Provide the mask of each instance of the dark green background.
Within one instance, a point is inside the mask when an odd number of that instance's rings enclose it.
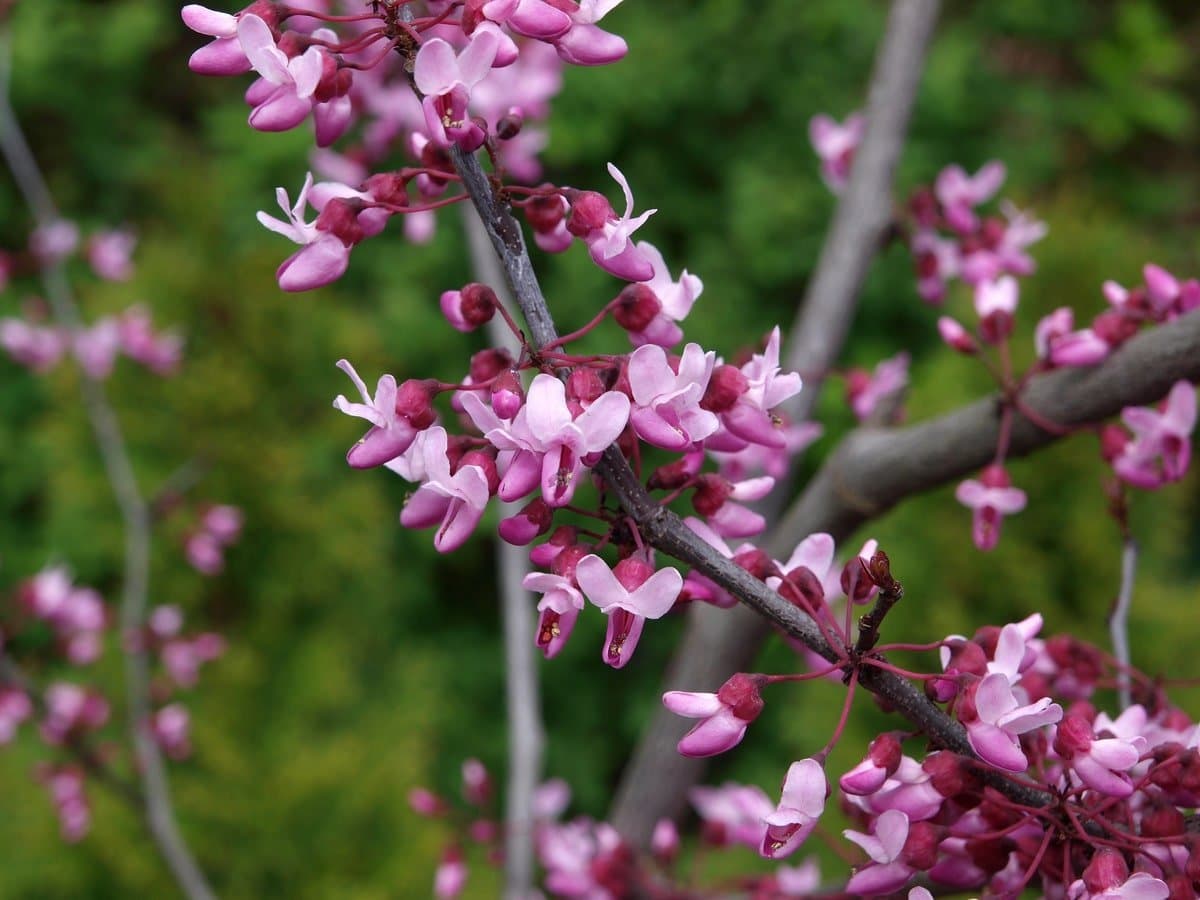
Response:
[[[194,714],[194,757],[171,768],[182,827],[219,894],[228,898],[425,896],[446,833],[409,813],[405,793],[417,783],[454,793],[461,759],[475,754],[497,771],[504,765],[503,696],[491,542],[482,535],[450,559],[436,556],[428,533],[405,533],[395,521],[406,487],[390,473],[349,471],[342,455],[363,429],[329,407],[350,384],[332,363],[348,356],[364,375],[459,377],[479,340],[449,330],[437,314],[437,294],[469,280],[457,214],[443,215],[435,244],[414,249],[391,232],[356,249],[349,274],[332,288],[295,297],[278,292],[272,272],[292,247],[253,221],[280,183],[294,192],[303,178],[310,131],[264,136],[246,127],[241,80],[203,79],[185,68],[198,39],[181,25],[174,2],[27,0],[14,13],[15,102],[63,211],[91,229],[129,222],[140,234],[137,277],[127,285],[99,284],[80,268],[76,287],[89,318],[141,301],[187,333],[186,363],[179,377],[161,381],[123,362],[109,385],[148,491],[183,462],[201,456],[212,468],[194,496],[241,505],[248,525],[222,576],[205,581],[181,560],[186,515],[165,522],[154,552],[153,597],[228,635],[230,649],[186,699]],[[865,0],[630,1],[606,20],[632,47],[620,66],[567,72],[545,160],[554,181],[612,191],[603,164],[612,159],[627,173],[641,207],[660,208],[641,234],[706,281],[688,336],[729,355],[790,316],[809,276],[833,205],[806,137],[807,120],[818,111],[841,117],[859,104],[886,6]],[[936,38],[899,176],[901,190],[931,179],[944,164],[1004,159],[1011,173],[1004,194],[1048,220],[1051,235],[1034,250],[1041,270],[1023,284],[1022,355],[1037,316],[1063,303],[1098,312],[1105,277],[1133,284],[1147,259],[1196,276],[1198,17],[1193,3],[1011,0],[1001,4],[949,3]],[[907,504],[872,527],[907,587],[905,605],[888,620],[888,637],[927,640],[1044,610],[1049,627],[1103,639],[1105,613],[1118,581],[1117,531],[1105,515],[1095,440],[1081,436],[1012,469],[1031,501],[990,556],[970,547],[968,514],[946,489]],[[0,588],[59,558],[112,599],[119,588],[121,529],[66,367],[43,379],[0,360]],[[172,889],[135,816],[94,786],[95,830],[80,846],[63,847],[46,793],[28,775],[45,752],[29,729],[0,758],[0,896],[18,898],[170,896]],[[549,769],[575,786],[575,810],[600,815],[631,745],[657,700],[658,677],[681,627],[677,617],[650,626],[633,663],[618,674],[600,663],[601,617],[589,613],[561,657],[544,666]],[[1145,549],[1131,630],[1138,662],[1151,671],[1196,676],[1194,621],[1199,572],[1195,477],[1156,496],[1134,498],[1134,528]],[[936,415],[987,391],[987,378],[968,361],[941,351],[903,249],[891,248],[872,269],[846,361],[868,365],[905,347],[914,352],[910,420]],[[719,762],[714,777],[755,781],[773,795],[787,763],[820,749],[836,716],[837,690],[775,689],[745,745]],[[539,262],[563,330],[582,324],[618,287],[578,250]],[[0,246],[22,246],[30,222],[8,181],[0,179]],[[828,435],[807,457],[814,465],[851,422],[835,384],[820,403]],[[864,702],[831,770],[856,760],[881,716]],[[34,285],[17,283],[0,297],[0,314],[13,315]],[[113,646],[97,677],[119,696],[117,655]],[[495,877],[473,866],[471,896],[493,895]],[[777,646],[761,666],[786,671],[792,658]],[[952,308],[969,319],[966,296],[953,294]]]

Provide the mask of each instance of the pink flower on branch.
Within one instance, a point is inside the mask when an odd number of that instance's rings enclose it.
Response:
[[[818,114],[809,121],[809,139],[821,162],[821,175],[828,187],[836,194],[843,190],[848,180],[855,153],[865,131],[866,125],[865,117],[858,113],[852,113],[840,124],[827,115]]]
[[[365,384],[348,361],[343,359],[335,365],[350,377],[362,398],[363,403],[352,403],[340,394],[333,401],[334,407],[345,414],[368,420],[373,427],[347,452],[347,462],[354,468],[369,468],[389,462],[402,454],[413,442],[418,432],[433,423],[434,415],[429,403],[429,397],[418,382],[407,381],[399,388],[393,375],[385,374],[379,378],[374,396],[369,395]]]
[[[304,221],[303,216],[313,184],[312,176],[309,172],[294,205],[289,207],[290,200],[287,191],[281,187],[276,192],[277,201],[288,221],[280,220],[260,210],[256,218],[267,229],[288,238],[303,247],[279,266],[276,275],[280,288],[286,291],[303,291],[326,285],[340,278],[347,270],[352,244],[361,239],[361,232],[356,235],[345,229],[339,229],[350,241],[334,233],[331,227],[334,223],[322,220],[324,213],[311,223]]]
[[[665,707],[678,715],[701,719],[678,743],[678,753],[688,757],[705,757],[720,754],[740,743],[750,723],[757,718],[763,707],[760,691],[765,681],[764,677],[738,673],[728,679],[716,693],[670,691],[663,694],[662,700]]]
[[[655,571],[650,564],[633,556],[622,560],[611,570],[603,559],[593,554],[583,557],[576,566],[576,579],[584,595],[608,617],[608,628],[602,659],[613,668],[621,668],[629,661],[639,640],[646,619],[659,619],[671,609],[682,587],[682,576],[675,568],[666,568]]]
[[[1190,436],[1195,427],[1197,415],[1196,388],[1188,381],[1179,381],[1171,389],[1160,410],[1150,407],[1128,407],[1122,411],[1122,421],[1134,434],[1112,461],[1114,472],[1124,481],[1140,488],[1155,489],[1167,483],[1180,480],[1186,473],[1190,462],[1191,450]]]
[[[779,858],[791,854],[803,843],[815,828],[820,817],[823,813],[829,789],[822,764],[817,759],[808,758],[791,763],[785,779],[780,802],[775,811],[763,818],[767,827],[759,853],[766,858]]]
[[[1024,509],[1026,502],[1026,492],[1011,486],[1011,480],[1002,466],[993,464],[983,469],[979,480],[968,479],[960,483],[956,491],[956,499],[973,511],[972,537],[977,548],[983,551],[993,550],[999,539],[1000,526],[1003,516],[1014,514]]]
[[[468,47],[458,54],[446,40],[435,38],[425,42],[417,53],[413,74],[416,85],[423,95],[422,105],[429,137],[435,145],[445,148],[457,143],[466,153],[477,149],[486,137],[479,125],[472,120],[468,110],[472,88],[486,77],[491,70],[501,43],[500,32],[494,24],[485,23],[474,30]]]
[[[483,466],[469,463],[471,454],[465,455],[455,471],[451,472],[446,431],[439,426],[430,427],[422,447],[425,470],[425,481],[409,499],[401,512],[400,521],[404,527],[422,528],[441,523],[434,537],[434,546],[439,552],[447,553],[459,548],[474,530],[483,514],[491,494],[488,475]],[[489,458],[479,453],[480,462]]]

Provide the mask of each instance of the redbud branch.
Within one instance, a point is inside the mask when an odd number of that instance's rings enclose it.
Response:
[[[1138,554],[1138,545],[1131,535],[1126,537],[1123,543],[1120,586],[1109,617],[1109,629],[1114,655],[1118,664],[1117,671],[1117,685],[1119,706],[1122,711],[1128,708],[1132,702],[1130,677],[1131,659],[1128,632],[1128,617],[1131,606]]]
[[[151,715],[149,659],[145,648],[135,644],[124,653],[128,728],[142,787],[144,822],[181,890],[192,900],[211,900],[215,896],[179,833],[173,810],[163,757],[147,725]],[[116,414],[108,402],[103,385],[80,371],[82,400],[116,501],[125,526],[125,551],[120,620],[122,633],[137,634],[145,623],[148,593],[151,511],[141,495]],[[0,151],[40,228],[60,220],[59,213],[10,102],[11,53],[8,32],[0,32]],[[43,268],[44,289],[58,324],[72,336],[81,330],[81,317],[61,262]]]

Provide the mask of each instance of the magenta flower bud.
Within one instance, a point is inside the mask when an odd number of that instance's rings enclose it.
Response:
[[[457,847],[451,846],[445,852],[435,874],[434,889],[434,896],[440,900],[453,900],[459,896],[464,888],[468,875],[468,871],[460,851]]]
[[[1067,715],[1058,725],[1053,745],[1055,752],[1064,759],[1070,759],[1077,754],[1087,753],[1094,739],[1092,728],[1087,721],[1075,715]]]
[[[506,141],[515,138],[520,132],[523,126],[524,118],[519,109],[513,108],[499,119],[496,126],[496,136],[501,140]]]
[[[777,567],[771,557],[762,549],[755,547],[734,554],[730,560],[759,580],[763,580],[770,575],[779,573]]]
[[[617,219],[615,211],[605,196],[595,191],[577,191],[570,199],[570,214],[566,221],[566,226],[569,232],[576,237],[583,238],[595,231],[602,229],[606,222]]]
[[[1156,805],[1141,813],[1139,832],[1142,836],[1148,838],[1166,838],[1185,833],[1186,820],[1183,814],[1175,807],[1164,805]]]
[[[825,602],[824,588],[820,580],[811,570],[804,566],[799,566],[786,575],[778,590],[782,596],[801,608],[816,609]]]
[[[1095,317],[1092,324],[1092,329],[1097,336],[1111,347],[1116,348],[1136,334],[1139,328],[1138,322],[1116,310],[1108,310]]]
[[[489,494],[494,496],[499,488],[500,477],[493,453],[486,450],[472,449],[462,454],[454,470],[458,470],[468,466],[473,466],[479,469],[483,474],[487,484]]]
[[[763,676],[755,676],[738,673],[729,679],[716,694],[679,691],[670,691],[663,695],[664,706],[676,714],[701,720],[680,740],[677,750],[682,755],[695,758],[713,756],[730,749],[741,741],[749,724],[757,718],[764,706],[759,691],[764,681]]]
[[[925,228],[935,228],[939,221],[938,204],[931,187],[923,186],[914,191],[909,200],[909,210],[917,224]]]
[[[415,787],[408,793],[408,801],[410,806],[416,813],[425,817],[439,817],[446,811],[446,806],[442,799],[432,792],[422,787]]]
[[[537,498],[524,507],[520,512],[501,521],[498,528],[500,536],[507,542],[516,546],[526,546],[537,537],[547,532],[553,523],[553,511],[541,498]]]
[[[463,791],[464,799],[474,805],[481,806],[487,803],[491,796],[492,790],[492,784],[488,771],[480,760],[473,758],[463,761],[462,768]]]
[[[672,490],[682,487],[695,476],[704,460],[704,454],[689,453],[680,459],[659,467],[651,476],[648,482],[648,487],[653,490],[663,489]]]
[[[617,297],[613,309],[613,316],[616,322],[628,331],[638,333],[644,331],[662,311],[662,304],[656,293],[645,284],[635,283],[626,286]]]
[[[942,828],[926,821],[911,823],[906,841],[901,852],[901,860],[910,867],[919,871],[928,871],[937,861]]]
[[[418,430],[424,430],[436,422],[436,413],[432,405],[432,384],[426,380],[408,379],[397,387],[395,406],[396,414],[405,418]]]
[[[937,325],[940,337],[948,346],[960,353],[968,355],[972,355],[978,352],[978,344],[962,325],[952,318],[943,316],[938,319]]]
[[[1200,307],[1200,282],[1195,279],[1189,279],[1181,285],[1177,303],[1178,312],[1182,315],[1192,311]]]
[[[707,388],[699,404],[701,408],[716,413],[722,413],[731,409],[749,388],[749,381],[740,369],[723,363],[714,369]]]
[[[566,395],[568,402],[574,401],[582,405],[589,405],[605,393],[605,387],[596,371],[590,368],[575,368],[566,380]]]
[[[858,604],[865,603],[870,597],[875,588],[874,584],[861,557],[856,556],[847,561],[841,574],[840,583],[842,591],[852,603]]]
[[[525,397],[524,391],[515,372],[508,370],[498,375],[491,388],[491,405],[496,415],[503,419],[510,419],[514,418],[523,405]]]
[[[555,231],[565,218],[567,209],[566,202],[560,193],[552,193],[532,196],[524,207],[525,216],[530,225],[536,232],[543,233]],[[552,185],[543,185],[543,187],[552,188]]]
[[[697,513],[706,518],[713,516],[718,512],[732,494],[733,486],[729,481],[714,473],[707,473],[698,477],[695,493],[692,498],[692,504]]]
[[[940,795],[949,799],[959,797],[967,791],[975,787],[976,780],[962,758],[951,752],[944,751],[931,754],[921,763],[922,768],[930,777],[930,784]]]
[[[476,327],[487,323],[492,318],[499,303],[497,296],[492,288],[480,283],[474,282],[463,287],[461,291],[462,313],[465,320]]]
[[[1122,855],[1117,851],[1107,848],[1102,848],[1095,855],[1083,873],[1083,881],[1090,894],[1102,894],[1125,883],[1129,877],[1129,869]]]
[[[650,848],[655,858],[661,863],[669,863],[674,860],[679,850],[680,842],[678,831],[673,821],[664,817],[657,822],[652,834]]]
[[[533,564],[542,567],[549,567],[562,552],[566,548],[576,545],[577,533],[575,527],[565,525],[557,527],[548,541],[530,550],[530,559]]]
[[[512,355],[502,348],[493,348],[477,352],[471,358],[468,373],[473,383],[479,383],[491,380],[505,370],[513,368],[514,362]]]

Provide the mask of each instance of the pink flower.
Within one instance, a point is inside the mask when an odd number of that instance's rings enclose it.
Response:
[[[456,846],[450,846],[445,852],[435,874],[434,889],[434,895],[441,900],[452,900],[460,895],[465,887],[468,875],[468,871],[462,856],[462,852]]]
[[[720,787],[697,787],[690,790],[688,798],[705,824],[706,837],[721,845],[732,843],[741,844],[756,850],[760,849],[766,829],[765,818],[773,813],[773,806],[766,794],[758,787],[728,782]]]
[[[1166,900],[1171,893],[1166,883],[1145,872],[1140,872],[1130,875],[1127,863],[1119,852],[1108,848],[1102,848],[1095,854],[1081,877],[1069,886],[1066,893],[1067,900]]]
[[[441,523],[434,537],[434,546],[439,552],[447,553],[459,548],[474,530],[483,514],[490,496],[489,479],[482,467],[472,464],[461,464],[452,474],[447,454],[448,440],[446,431],[439,426],[432,426],[422,447],[425,467],[425,481],[408,500],[400,514],[400,524],[410,528],[422,528]]]
[[[131,231],[122,229],[98,232],[92,236],[88,243],[87,252],[89,263],[98,276],[106,280],[122,282],[131,279],[133,272],[131,256],[138,239]]]
[[[971,355],[978,352],[978,344],[960,323],[948,316],[941,316],[936,323],[940,337],[949,347],[962,354]]]
[[[738,370],[721,364],[715,369],[702,405],[720,416],[725,431],[718,433],[710,443],[713,449],[726,452],[738,450],[751,443],[778,449],[786,447],[788,438],[779,421],[770,411],[801,390],[801,379],[798,373],[780,374],[779,362],[781,335],[778,325],[771,333],[763,352],[755,355]]]
[[[472,88],[486,77],[494,64],[501,41],[498,27],[486,22],[473,31],[470,44],[458,55],[452,46],[438,37],[425,42],[417,53],[413,74],[416,85],[424,96],[422,104],[429,137],[439,148],[457,144],[466,152],[477,150],[485,138],[483,131],[471,118],[468,109]]]
[[[0,344],[14,361],[39,373],[44,373],[58,363],[66,349],[67,342],[62,332],[57,328],[34,325],[17,318],[0,318]]]
[[[98,692],[69,683],[54,683],[48,688],[45,695],[46,712],[40,727],[42,737],[48,744],[61,745],[70,738],[98,729],[109,719],[109,704]]]
[[[1018,304],[1018,284],[1013,276],[1004,276],[994,281],[985,281],[976,285],[974,296],[974,305],[980,320],[980,334],[985,341],[992,344],[1000,343],[1012,333],[1014,315]]]
[[[573,24],[569,15],[545,0],[487,0],[479,4],[480,15],[498,24],[505,25],[518,34],[543,41],[555,38],[565,33]],[[521,49],[523,55],[528,46]]]
[[[199,4],[187,4],[181,11],[183,22],[194,32],[215,38],[211,42],[193,53],[188,62],[190,70],[203,75],[235,75],[250,71],[251,65],[237,38],[238,16],[211,10]],[[254,8],[260,4],[254,4],[249,8]]]
[[[888,778],[896,772],[903,756],[900,743],[893,733],[885,733],[872,741],[866,758],[839,779],[839,785],[845,793],[857,796],[863,796],[873,794],[881,789]]]
[[[574,580],[574,564],[571,560],[571,554],[560,553],[554,560],[555,573],[531,572],[524,577],[522,584],[524,588],[542,595],[537,607],[540,614],[536,642],[546,658],[553,658],[564,646],[585,604],[584,598]],[[580,557],[574,555],[575,562]]]
[[[668,710],[682,716],[702,719],[679,742],[677,750],[681,755],[691,757],[705,757],[720,754],[740,743],[749,724],[757,718],[763,707],[760,691],[764,678],[739,673],[733,676],[715,693],[701,693],[681,691],[670,691],[663,694],[663,704]]]
[[[233,543],[240,534],[243,523],[243,515],[237,507],[230,505],[214,505],[205,512],[201,523],[203,528],[217,540],[226,545]]]
[[[121,350],[125,355],[146,367],[156,374],[165,376],[171,374],[180,364],[183,340],[179,335],[167,332],[154,333],[150,313],[143,307],[135,306],[123,311],[118,321]]]
[[[317,46],[310,46],[301,54],[290,58],[278,47],[271,27],[258,15],[249,14],[239,17],[237,24],[238,40],[251,66],[261,77],[247,92],[247,100],[253,107],[248,123],[257,130],[271,132],[290,130],[302,122],[313,108],[315,91],[322,78],[326,50]]]
[[[612,569],[598,556],[591,554],[580,560],[576,568],[576,579],[584,595],[608,617],[608,629],[602,659],[612,667],[621,668],[629,661],[636,647],[646,619],[659,619],[671,609],[682,587],[682,577],[676,569],[666,568],[655,571],[649,563],[632,556],[621,561]]]
[[[84,792],[85,777],[82,770],[76,767],[56,766],[38,774],[40,779],[49,791],[59,817],[61,834],[64,840],[71,843],[81,840],[87,833],[90,827],[91,819],[90,807]]]
[[[526,403],[512,428],[521,434],[522,440],[542,455],[541,484],[543,498],[551,507],[560,507],[570,503],[578,484],[580,474],[588,457],[598,454],[612,444],[624,429],[629,417],[630,401],[625,395],[615,391],[606,391],[576,417],[567,403],[564,384],[552,375],[541,373],[535,377],[530,386]]]
[[[990,465],[981,472],[980,481],[969,479],[961,482],[956,491],[956,500],[973,510],[973,540],[977,548],[983,551],[992,551],[998,542],[1000,526],[1003,516],[1021,511],[1026,505],[1025,491],[1012,487],[1006,471],[1000,465]]]
[[[408,417],[400,414],[396,408],[398,389],[394,376],[387,374],[380,377],[373,398],[368,392],[365,384],[350,363],[344,359],[338,361],[337,366],[349,376],[362,397],[363,403],[352,403],[340,394],[333,401],[334,407],[345,414],[370,421],[372,428],[347,452],[347,462],[354,468],[370,468],[387,462],[402,454],[412,443],[418,431]]]
[[[192,751],[189,737],[190,725],[190,716],[186,707],[178,703],[172,703],[155,712],[151,719],[151,730],[156,741],[168,757],[177,760],[186,758]]]
[[[849,830],[843,831],[843,835],[849,840],[859,845],[870,857],[870,863],[858,869],[846,885],[848,893],[872,896],[888,894],[901,888],[915,870],[903,860],[903,852],[909,836],[910,825],[908,816],[897,810],[887,810],[876,819],[871,835]]]
[[[259,211],[256,218],[263,226],[303,246],[277,268],[276,275],[280,288],[286,291],[303,291],[326,285],[340,278],[348,266],[351,247],[337,235],[323,228],[320,218],[310,223],[303,220],[303,215],[313,183],[309,172],[294,206],[289,207],[289,197],[285,188],[278,188],[276,193],[277,201],[287,218],[286,222]]]
[[[813,830],[823,812],[829,789],[822,764],[815,759],[807,758],[791,764],[784,782],[781,799],[777,809],[763,818],[767,828],[759,851],[762,856],[773,859],[789,855],[802,844]]]
[[[577,819],[569,823],[549,825],[537,833],[537,854],[546,871],[545,887],[553,896],[591,900],[600,900],[612,896],[604,886],[605,875],[613,864],[620,860],[623,846],[620,835],[607,823],[596,823],[588,819]]]
[[[855,152],[865,132],[866,120],[861,114],[855,113],[848,116],[842,125],[827,115],[818,114],[809,121],[809,135],[810,141],[820,160],[822,177],[832,192],[840,193],[848,180]]]
[[[940,304],[944,299],[947,282],[961,274],[962,260],[958,242],[944,238],[932,229],[919,229],[912,240],[911,247],[918,275],[918,293],[927,303]]]
[[[94,380],[105,379],[111,372],[120,348],[120,325],[116,319],[107,317],[95,322],[91,328],[80,330],[73,335],[74,352],[80,366],[88,377]]]
[[[608,163],[608,171],[621,187],[626,201],[624,214],[620,217],[610,217],[599,227],[588,232],[583,239],[587,245],[593,262],[606,271],[620,278],[635,282],[648,281],[656,275],[652,259],[645,255],[639,247],[634,245],[630,237],[657,209],[648,210],[633,218],[633,197],[629,184],[622,172],[613,163]]]
[[[973,176],[968,176],[960,166],[954,165],[946,167],[937,177],[934,190],[950,226],[956,231],[966,234],[975,230],[978,221],[973,211],[975,207],[993,197],[1003,182],[1006,174],[1004,165],[996,160],[986,164]]]
[[[1047,697],[1025,705],[1014,691],[1010,676],[1002,672],[992,672],[978,683],[974,697],[974,703],[977,719],[966,723],[969,742],[981,759],[1001,769],[1012,772],[1024,772],[1028,767],[1028,761],[1020,746],[1019,735],[1059,721],[1063,714],[1062,708]]]
[[[855,370],[851,372],[846,386],[852,410],[861,423],[871,417],[880,401],[891,397],[907,386],[910,357],[907,352],[902,352],[891,358],[880,362],[875,368],[873,374],[869,375],[864,370]]]
[[[644,283],[659,302],[660,310],[643,329],[629,332],[630,339],[635,345],[654,344],[667,348],[675,346],[684,336],[677,323],[685,319],[703,290],[702,280],[684,269],[677,282],[672,279],[668,268],[660,252],[650,242],[642,241],[636,245],[637,253],[643,258],[649,260],[653,268],[653,277]]]
[[[32,701],[24,691],[13,688],[5,687],[0,689],[0,745],[7,744],[11,742],[15,736],[18,727],[33,715],[34,709]]]
[[[1039,358],[1059,366],[1081,366],[1094,365],[1108,356],[1112,348],[1091,328],[1074,331],[1073,309],[1062,306],[1041,319],[1035,329],[1035,347]]]
[[[1196,424],[1197,408],[1195,387],[1187,381],[1179,381],[1171,389],[1161,411],[1148,407],[1127,407],[1122,412],[1122,420],[1134,434],[1113,462],[1113,468],[1118,477],[1130,484],[1147,489],[1155,489],[1166,483],[1180,480],[1186,473],[1190,462],[1191,448],[1190,436]]]
[[[49,266],[59,263],[76,250],[79,240],[79,229],[75,223],[64,218],[39,226],[32,232],[29,243],[30,252],[36,257],[41,264]]]
[[[1138,762],[1147,742],[1142,736],[1130,741],[1119,738],[1097,739],[1088,720],[1073,714],[1065,717],[1057,726],[1053,746],[1055,751],[1086,786],[1112,797],[1124,798],[1133,794],[1133,785],[1128,773]]]
[[[638,436],[655,446],[674,451],[685,450],[718,430],[719,422],[715,414],[698,407],[713,369],[715,354],[704,352],[698,344],[690,343],[685,347],[682,355],[673,367],[660,345],[648,344],[640,347],[629,357],[628,374],[633,401],[629,420]]]
[[[602,65],[620,60],[627,53],[627,43],[620,37],[594,25],[623,0],[580,0],[578,9],[570,14],[572,27],[553,41],[560,57],[566,62],[578,65]]]

